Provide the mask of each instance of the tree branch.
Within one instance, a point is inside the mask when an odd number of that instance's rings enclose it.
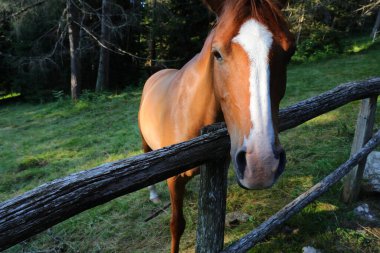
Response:
[[[1,22],[3,22],[10,19],[18,16],[30,10],[31,9],[41,5],[45,3],[46,2],[48,1],[46,0],[42,0],[40,1],[35,3],[23,8],[23,9],[20,10],[2,19]]]

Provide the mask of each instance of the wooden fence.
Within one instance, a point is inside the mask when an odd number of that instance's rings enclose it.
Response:
[[[40,186],[15,198],[0,203],[0,252],[40,232],[83,211],[107,202],[117,197],[133,192],[199,165],[206,164],[201,170],[201,189],[207,189],[209,196],[213,196],[212,200],[200,196],[199,224],[205,225],[198,227],[197,236],[198,243],[197,252],[217,252],[222,250],[223,244],[226,183],[226,173],[228,162],[229,140],[226,128],[222,128],[207,133],[189,141],[130,158],[102,165],[92,169],[76,173]],[[372,105],[380,91],[380,78],[374,78],[361,81],[344,84],[320,95],[303,101],[280,111],[280,131],[295,127],[322,114],[337,108],[352,101],[372,97]],[[274,216],[236,243],[228,247],[224,252],[242,252],[251,247],[259,240],[263,238],[263,230],[267,234],[281,224],[280,220],[285,220],[298,211],[329,188],[331,184],[337,181],[368,154],[380,141],[378,132],[369,143],[349,160],[334,172],[336,174],[322,181],[305,194],[312,197],[304,200],[303,194],[295,200],[301,200],[300,204],[291,203],[279,212],[280,219]],[[210,210],[204,202],[218,204],[220,211],[217,216],[220,222],[216,234],[210,230],[207,224],[214,223],[215,207]],[[353,177],[360,178],[360,168]],[[347,186],[352,191],[356,187]],[[370,135],[367,133],[364,139]]]

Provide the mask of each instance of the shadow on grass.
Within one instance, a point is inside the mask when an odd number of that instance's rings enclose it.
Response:
[[[316,210],[321,203],[312,203],[301,212],[285,223],[285,225],[275,231],[262,242],[248,252],[301,252],[302,248],[306,246],[312,246],[324,252],[375,252],[372,243],[378,239],[371,230],[380,228],[378,224],[369,224],[357,219],[347,207],[342,208],[338,208],[334,210]]]

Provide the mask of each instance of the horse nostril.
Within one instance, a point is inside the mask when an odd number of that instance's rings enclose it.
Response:
[[[285,168],[286,160],[286,154],[284,150],[281,150],[278,155],[279,157],[279,163],[278,168],[276,172],[276,178],[278,178],[283,172]]]
[[[244,177],[244,172],[246,168],[247,163],[246,156],[246,152],[245,150],[241,150],[237,153],[236,157],[236,161],[238,176],[241,179],[245,178]]]

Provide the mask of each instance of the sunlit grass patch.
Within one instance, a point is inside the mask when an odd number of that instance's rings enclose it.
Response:
[[[11,93],[5,95],[1,95],[0,93],[0,100],[5,100],[11,98],[13,98],[21,96],[21,93],[18,93],[15,92]]]
[[[355,39],[354,41],[350,42],[346,48],[346,51],[349,53],[359,53],[364,51],[370,49],[371,46],[375,45],[375,43],[372,39],[367,36],[363,37],[360,37]]]
[[[335,123],[337,119],[339,113],[336,111],[332,111],[334,112],[331,112],[324,114],[309,121],[306,123],[311,125],[313,125],[312,126],[320,124],[324,124]]]
[[[317,202],[317,205],[315,209],[316,212],[331,211],[335,211],[339,208],[335,205],[330,203],[322,202]]]

